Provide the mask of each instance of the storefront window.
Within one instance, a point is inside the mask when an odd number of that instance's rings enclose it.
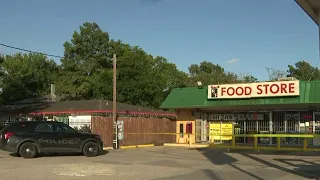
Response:
[[[300,128],[300,132],[303,133],[312,133],[313,131],[313,111],[309,111],[311,110],[307,111],[300,111],[300,122],[299,124]]]

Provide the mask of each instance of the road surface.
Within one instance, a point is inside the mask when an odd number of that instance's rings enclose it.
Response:
[[[230,179],[245,180],[275,180],[292,180],[315,179],[319,176],[320,160],[319,154],[289,153],[260,153],[240,151],[233,151],[229,152],[220,150],[200,149],[192,149],[177,147],[150,147],[143,148],[116,150],[111,150],[104,155],[98,157],[90,158],[76,155],[70,156],[45,156],[34,159],[25,159],[12,156],[5,152],[0,151],[0,175],[1,179],[10,180],[93,180],[121,180],[125,179],[136,180],[192,180],[196,179],[207,180],[226,180]]]

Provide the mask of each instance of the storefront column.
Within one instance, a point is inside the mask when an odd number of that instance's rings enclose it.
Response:
[[[207,113],[203,113],[203,117],[202,115],[203,119],[202,127],[201,136],[201,140],[202,142],[207,141],[209,136],[208,137],[207,125],[208,121],[207,120],[208,118]]]
[[[220,142],[222,145],[222,121],[220,121]]]
[[[247,134],[247,127],[246,129],[247,125],[246,127],[246,121],[242,122],[244,123],[244,134]],[[247,136],[246,138],[245,136],[243,144],[244,143],[246,143]]]
[[[316,111],[313,111],[313,115],[312,124],[312,133],[315,134],[315,120],[316,116],[315,118]]]
[[[312,133],[315,134],[315,125],[316,111],[313,111],[312,125]],[[313,144],[311,145],[315,145],[316,141],[315,143],[315,138],[313,138],[311,143]]]
[[[272,111],[270,111],[269,114],[269,133],[271,134],[273,131],[273,124],[272,115]],[[269,138],[269,143],[271,146],[272,142],[272,138]]]
[[[284,119],[285,117],[284,122],[284,133],[287,133],[287,121],[286,116],[287,118],[287,111],[285,111],[285,114]]]
[[[300,124],[301,120],[301,110],[299,110],[299,114],[298,123],[298,132],[301,133],[301,128]],[[301,138],[298,138],[298,144],[301,144]]]

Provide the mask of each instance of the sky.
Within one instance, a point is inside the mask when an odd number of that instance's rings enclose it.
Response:
[[[63,56],[63,42],[71,40],[74,31],[78,31],[80,26],[85,22],[95,22],[114,39],[119,39],[126,43],[143,48],[146,52],[156,56],[163,56],[171,62],[176,64],[179,69],[188,72],[188,67],[192,64],[198,64],[202,61],[206,60],[222,66],[228,71],[243,74],[251,74],[261,80],[269,79],[266,67],[287,70],[288,64],[293,64],[300,60],[304,60],[319,68],[320,63],[319,56],[319,36],[318,27],[300,7],[292,0],[148,0],[79,0],[75,1],[57,0],[52,1],[34,0],[13,0],[7,1],[3,0],[0,5],[0,43],[45,53]],[[0,46],[0,53],[11,54],[19,51]],[[55,59],[58,63],[60,59]]]

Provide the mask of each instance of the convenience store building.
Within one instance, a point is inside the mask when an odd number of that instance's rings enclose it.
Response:
[[[177,115],[176,124],[176,143],[188,143],[188,137],[183,133],[192,133],[191,143],[195,143],[208,142],[213,138],[215,142],[221,142],[225,140],[230,140],[231,136],[222,136],[224,133],[230,135],[230,134],[271,133],[317,133],[320,126],[320,81],[304,81],[292,80],[288,81],[264,82],[245,84],[229,84],[211,85],[204,87],[200,87],[179,88],[173,89],[160,108],[176,110]],[[320,145],[320,141],[314,139],[311,144],[316,145]],[[208,134],[215,134],[214,136]]]

